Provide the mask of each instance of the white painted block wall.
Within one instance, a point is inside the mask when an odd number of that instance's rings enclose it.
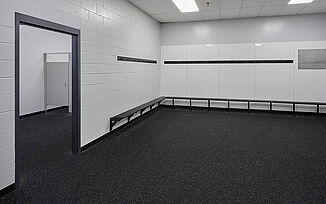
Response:
[[[326,102],[326,98],[325,94],[326,90],[326,69],[322,70],[298,70],[297,60],[298,49],[315,48],[319,48],[326,49],[326,41],[301,41],[299,42],[283,42],[220,44],[186,45],[162,46],[162,57],[161,94],[167,96],[209,97],[232,98],[257,99],[301,101]],[[251,59],[262,59],[266,60],[285,59],[293,59],[295,63],[283,64],[235,64],[209,65],[205,64],[197,65],[165,65],[164,60],[210,60],[212,59],[218,60]],[[291,110],[292,106],[275,104],[273,109],[280,110]],[[254,104],[250,107],[258,109],[269,109],[269,104]],[[315,111],[317,107],[302,106],[298,106],[297,109],[303,111]],[[248,104],[230,104],[235,108],[246,108]],[[326,112],[326,107],[321,107],[322,111]]]
[[[147,65],[132,63],[118,63],[115,55],[123,55],[160,60],[160,24],[125,0],[49,0],[45,1],[37,0],[0,0],[0,111],[0,152],[6,152],[0,156],[0,190],[14,182],[14,158],[14,81],[14,13],[18,12],[69,26],[81,29],[82,70],[82,87],[81,91],[82,99],[81,103],[82,127],[81,133],[82,146],[96,139],[109,131],[109,118],[114,115],[132,107],[159,96],[160,92],[160,72],[159,65]]]

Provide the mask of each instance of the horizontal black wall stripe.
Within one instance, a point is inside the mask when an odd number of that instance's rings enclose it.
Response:
[[[117,56],[117,60],[120,61],[134,62],[145,63],[157,64],[157,61],[156,60],[152,60],[146,59],[136,58],[121,56]]]
[[[258,64],[275,63],[292,63],[295,61],[291,60],[210,60],[206,61],[164,61],[164,64]]]

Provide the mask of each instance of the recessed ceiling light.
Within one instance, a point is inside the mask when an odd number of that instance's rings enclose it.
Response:
[[[210,44],[206,44],[207,47],[212,47],[214,45]]]
[[[297,4],[310,3],[314,1],[315,0],[289,0],[291,1],[287,4]]]
[[[262,46],[262,43],[255,43],[255,46],[259,47]]]
[[[196,0],[172,0],[177,7],[182,13],[191,12],[198,12],[199,10],[199,9],[195,1]]]

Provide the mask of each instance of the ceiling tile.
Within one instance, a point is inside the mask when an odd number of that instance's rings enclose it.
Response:
[[[220,19],[220,10],[207,10],[205,11],[201,11],[202,17],[205,20],[207,20]]]
[[[262,7],[262,8],[258,16],[274,16],[276,15],[283,9],[284,5],[279,5],[277,6],[266,6]]]
[[[287,5],[280,11],[279,15],[292,15],[297,14],[308,5],[302,4],[298,4],[296,5]]]
[[[138,0],[133,2],[135,6],[146,12],[146,13],[151,15],[152,14],[160,14],[160,11],[152,5],[152,3],[146,0]]]
[[[326,13],[326,0],[315,0],[311,3],[307,4],[287,5],[290,0],[195,0],[201,12],[193,13],[181,13],[179,10],[171,0],[128,0],[136,6],[150,15],[160,22],[177,22],[188,21],[211,20],[234,18],[244,18],[262,16],[296,15],[303,14],[322,13]],[[210,2],[209,8],[207,5],[207,1]],[[114,0],[119,1],[121,0]]]
[[[179,12],[182,13],[179,10],[171,0],[146,0],[149,1],[153,4],[154,8],[155,7],[159,10],[160,10],[162,14],[171,13],[175,13]]]
[[[238,9],[227,9],[221,10],[221,19],[226,19],[237,18],[239,17],[240,9],[241,8],[236,8]]]
[[[220,9],[228,9],[241,8],[242,2],[242,0],[220,0]]]
[[[244,18],[250,17],[254,17],[258,16],[259,13],[261,9],[261,7],[253,7],[249,8],[241,8],[239,17]]]
[[[164,15],[160,15],[162,14],[158,15],[153,15],[151,16],[157,20],[157,21],[162,22],[170,22],[169,18],[168,18]]]
[[[264,5],[265,1],[266,0],[243,0],[242,7],[262,7]]]
[[[177,12],[179,13],[167,13],[165,14],[167,18],[169,18],[171,22],[179,22],[186,21],[186,19],[181,12]]]
[[[282,5],[287,5],[288,4],[290,0],[266,0],[265,5],[263,6],[267,6]]]
[[[316,13],[318,13],[323,12],[326,7],[326,1],[317,1],[319,2],[314,2],[310,4],[307,5],[304,9],[299,12],[299,14]]]
[[[202,17],[200,12],[189,12],[187,13],[183,13],[183,15],[186,19],[188,21],[197,21],[202,20]]]
[[[216,10],[220,9],[220,1],[218,0],[196,0],[196,2],[198,6],[200,11],[209,10]],[[207,2],[210,2],[208,7]]]

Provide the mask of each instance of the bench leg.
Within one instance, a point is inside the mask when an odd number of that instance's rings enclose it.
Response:
[[[190,98],[190,110],[192,110],[192,100]]]
[[[113,129],[114,123],[114,120],[113,122],[110,118],[110,133]]]
[[[294,102],[293,105],[291,106],[293,106],[292,110],[293,112],[293,116],[295,116],[296,106]]]
[[[248,106],[247,104],[248,112],[249,114],[250,112],[250,102],[248,100]]]

